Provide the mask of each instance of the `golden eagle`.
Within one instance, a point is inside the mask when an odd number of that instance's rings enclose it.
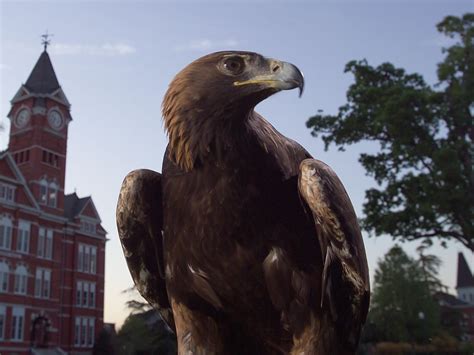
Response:
[[[369,305],[369,279],[365,250],[354,210],[342,184],[330,167],[314,158],[297,143],[283,136],[253,109],[258,103],[278,91],[296,88],[303,90],[303,75],[296,66],[251,52],[225,51],[204,56],[184,68],[172,81],[163,101],[163,117],[169,140],[163,163],[162,174],[148,170],[133,171],[123,181],[117,208],[117,225],[125,256],[134,281],[141,295],[159,311],[178,336],[178,354],[354,354]]]

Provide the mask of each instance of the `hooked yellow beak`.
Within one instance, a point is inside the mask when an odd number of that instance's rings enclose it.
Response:
[[[302,72],[294,65],[290,63],[269,59],[269,69],[267,73],[262,73],[255,76],[250,79],[243,81],[235,81],[232,85],[237,86],[256,84],[266,87],[273,88],[279,90],[290,90],[295,88],[299,88],[299,96],[301,97],[304,87],[304,78]]]

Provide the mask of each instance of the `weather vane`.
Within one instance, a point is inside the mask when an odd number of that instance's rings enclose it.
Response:
[[[54,36],[53,35],[48,33],[48,30],[46,30],[46,33],[42,35],[41,34],[42,39],[42,43],[44,46],[44,51],[46,51],[47,47],[50,43],[51,42],[50,37]]]

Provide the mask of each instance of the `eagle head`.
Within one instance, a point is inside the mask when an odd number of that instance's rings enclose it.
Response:
[[[293,64],[265,57],[257,53],[240,51],[223,51],[207,55],[194,61],[177,74],[170,84],[162,104],[164,124],[170,140],[169,148],[170,158],[182,168],[187,171],[192,169],[196,160],[207,154],[218,136],[222,140],[226,130],[230,132],[253,112],[254,107],[261,101],[279,91],[298,88],[301,96],[304,86],[304,80],[302,72]]]

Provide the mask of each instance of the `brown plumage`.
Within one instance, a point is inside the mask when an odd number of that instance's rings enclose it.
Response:
[[[170,141],[163,162],[163,175],[146,170],[133,172],[124,180],[117,208],[117,224],[125,255],[133,278],[141,294],[160,312],[177,334],[179,354],[354,354],[369,305],[369,280],[364,246],[353,208],[341,182],[327,165],[313,158],[298,144],[282,135],[254,110],[255,105],[267,97],[281,90],[303,87],[303,76],[295,66],[248,52],[217,52],[199,59],[181,71],[171,83],[163,103],[163,118]]]

